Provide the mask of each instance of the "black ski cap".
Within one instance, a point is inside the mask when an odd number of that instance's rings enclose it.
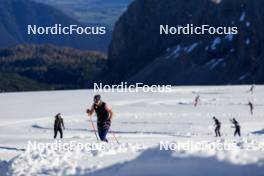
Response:
[[[101,99],[101,95],[97,94],[99,95],[95,95],[94,97],[94,101],[100,101]]]

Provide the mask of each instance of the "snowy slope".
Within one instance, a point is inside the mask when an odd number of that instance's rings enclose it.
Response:
[[[33,141],[45,143],[53,142],[53,117],[56,113],[61,112],[66,124],[65,137],[62,141],[58,140],[56,142],[65,143],[73,141],[80,143],[90,143],[104,145],[97,142],[85,112],[87,107],[91,106],[92,98],[95,93],[91,90],[44,92],[12,93],[0,93],[0,170],[2,174],[13,175],[109,175],[117,176],[142,175],[170,175],[195,176],[210,175],[263,176],[264,162],[264,102],[263,98],[264,92],[264,86],[257,86],[254,94],[246,93],[250,86],[217,86],[215,87],[174,87],[172,92],[166,93],[102,93],[103,99],[113,108],[115,115],[111,130],[114,131],[121,145],[116,143],[111,132],[108,136],[111,144],[105,145],[106,149],[64,151],[47,149],[43,150],[27,150],[28,141]],[[164,141],[170,144],[191,142],[196,143],[233,145],[232,150],[219,150],[211,149],[203,150],[197,149],[181,150],[160,150],[159,143]],[[222,138],[215,138],[212,118],[214,114],[222,123]],[[242,137],[233,137],[234,130],[229,120],[235,116],[242,126]],[[247,104],[249,100],[255,104],[255,111],[253,116],[250,115]],[[202,100],[195,109],[193,105],[194,98],[199,94]]]

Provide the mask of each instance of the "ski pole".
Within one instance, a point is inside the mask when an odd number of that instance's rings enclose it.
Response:
[[[111,129],[110,133],[111,132],[114,138],[118,144],[120,144],[118,140],[115,135],[115,134]]]
[[[117,143],[117,144],[121,144],[120,143],[116,137],[114,131],[110,130],[110,134],[111,132],[114,138]],[[113,113],[113,117],[114,116],[117,114]]]
[[[95,127],[92,120],[91,116],[87,115],[90,117],[91,124],[95,135],[97,140],[98,143],[99,141],[99,139],[96,133]]]

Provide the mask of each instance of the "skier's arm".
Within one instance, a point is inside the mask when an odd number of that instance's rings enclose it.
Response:
[[[111,108],[112,107],[110,107],[106,104],[105,108],[109,114],[110,121],[111,119],[112,121],[113,116],[113,112]]]
[[[63,118],[61,120],[64,131],[65,129]]]
[[[89,116],[93,116],[92,115],[94,112],[94,106],[92,106],[91,109],[87,109],[87,113]]]

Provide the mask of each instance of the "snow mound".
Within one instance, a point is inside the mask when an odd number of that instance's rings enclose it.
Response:
[[[88,174],[91,172],[105,167],[103,161],[94,162],[100,158],[109,156],[112,157],[116,155],[124,153],[124,154],[136,152],[141,150],[136,144],[126,143],[122,145],[109,145],[101,143],[98,143],[98,145],[105,145],[105,148],[100,148],[89,150],[65,150],[67,151],[59,150],[54,150],[47,148],[42,150],[38,149],[27,150],[21,154],[14,158],[8,163],[1,163],[0,170],[3,165],[6,169],[5,171],[6,175],[14,175],[18,176],[27,175],[55,175],[59,176],[70,175],[83,175]],[[141,147],[144,148],[144,146]]]
[[[113,176],[144,176],[148,175],[155,176],[173,176],[177,175],[186,176],[202,176],[206,175],[223,176],[244,176],[248,175],[255,176],[263,176],[263,172],[264,166],[259,165],[255,164],[250,164],[238,165],[225,161],[221,161],[214,157],[206,157],[190,156],[176,153],[172,151],[159,150],[159,148],[153,148],[147,150],[134,160],[114,165],[110,167],[100,170],[94,172],[88,175],[95,176],[106,176],[104,175]]]

